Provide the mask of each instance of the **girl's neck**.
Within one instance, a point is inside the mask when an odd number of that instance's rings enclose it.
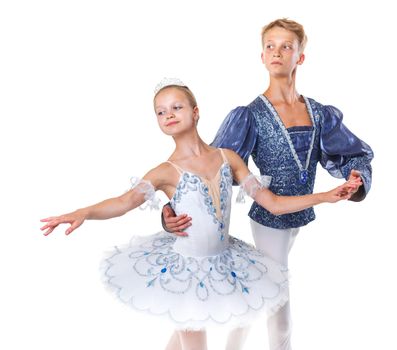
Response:
[[[195,134],[191,134],[177,137],[174,137],[175,145],[175,149],[173,153],[170,158],[177,159],[183,159],[195,157],[199,157],[208,152],[212,148],[206,144],[200,137],[196,132]]]

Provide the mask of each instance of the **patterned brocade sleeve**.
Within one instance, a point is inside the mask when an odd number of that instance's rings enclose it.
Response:
[[[332,106],[323,106],[322,111],[320,138],[321,154],[320,163],[332,176],[347,179],[352,169],[360,171],[363,184],[360,189],[350,200],[359,201],[363,200],[369,191],[371,186],[372,174],[371,161],[374,155],[371,147],[354,135],[343,123],[343,115],[341,111]]]
[[[256,141],[257,132],[256,129],[255,120],[249,108],[245,107],[237,107],[228,114],[221,125],[211,145],[218,148],[225,148],[230,149],[239,154],[246,164],[248,163],[248,159],[254,148]]]

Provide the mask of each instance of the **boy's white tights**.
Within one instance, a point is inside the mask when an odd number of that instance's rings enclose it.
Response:
[[[288,255],[290,250],[299,231],[299,228],[287,229],[275,229],[264,226],[251,220],[252,233],[256,247],[264,252],[271,258],[288,268]],[[290,303],[288,302],[276,313],[268,318],[267,325],[268,329],[269,347],[270,350],[291,350],[291,334],[292,326],[290,314]],[[229,335],[226,350],[241,350],[248,332],[248,328],[242,329],[241,328],[232,331]]]

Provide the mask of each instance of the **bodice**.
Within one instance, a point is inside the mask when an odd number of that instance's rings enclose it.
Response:
[[[193,173],[185,170],[181,170],[180,177],[176,190],[170,202],[173,209],[177,215],[187,213],[192,217],[192,225],[185,230],[188,236],[178,236],[173,247],[177,252],[186,256],[209,256],[218,254],[228,247],[229,242],[228,237],[232,191],[232,172],[229,164],[225,161],[220,167],[216,176],[210,180]]]

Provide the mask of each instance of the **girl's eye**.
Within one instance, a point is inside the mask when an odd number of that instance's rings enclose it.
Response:
[[[177,110],[178,110],[182,109],[182,106],[174,106],[174,109]]]
[[[267,44],[269,45],[266,45],[267,50],[268,49],[272,49],[274,46],[271,44]]]
[[[164,111],[160,111],[156,113],[158,114],[156,115],[160,116],[164,115],[165,112]]]
[[[284,49],[287,49],[288,50],[293,48],[289,45],[284,45]]]

